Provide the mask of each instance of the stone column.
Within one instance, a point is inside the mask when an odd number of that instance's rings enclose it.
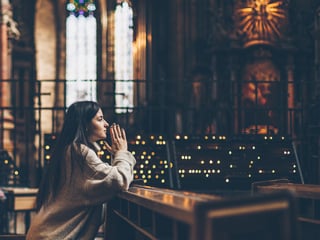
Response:
[[[10,139],[10,131],[14,128],[13,122],[13,118],[10,111],[11,103],[10,104],[11,94],[10,77],[11,67],[10,50],[10,46],[9,37],[18,36],[18,31],[16,27],[16,23],[13,21],[12,16],[11,6],[8,0],[1,0],[0,27],[0,90],[1,88],[0,97],[0,105],[2,109],[0,118],[3,125],[1,130],[3,131],[1,135],[2,139],[0,139],[1,147],[7,151],[11,152],[13,145]]]

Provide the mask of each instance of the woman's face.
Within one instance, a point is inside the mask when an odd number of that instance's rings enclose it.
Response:
[[[109,127],[109,123],[108,122],[104,120],[103,114],[101,109],[99,109],[99,110],[93,118],[90,123],[88,127],[88,138],[90,142],[95,142],[102,139],[105,139],[107,135],[107,128]]]

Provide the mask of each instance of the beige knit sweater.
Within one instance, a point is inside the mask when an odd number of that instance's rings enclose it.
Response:
[[[82,172],[79,166],[75,165],[73,171],[72,179],[67,178],[67,183],[71,180],[71,184],[67,184],[62,188],[55,201],[50,201],[46,206],[41,208],[32,218],[31,225],[27,234],[27,240],[47,239],[52,240],[78,239],[89,240],[94,239],[98,229],[102,222],[102,204],[114,197],[117,192],[122,191],[126,191],[133,179],[133,170],[136,160],[130,152],[126,151],[117,152],[113,158],[110,165],[101,161],[94,151],[86,146],[82,146],[82,152],[86,160],[86,164]],[[67,172],[71,166],[66,165]]]

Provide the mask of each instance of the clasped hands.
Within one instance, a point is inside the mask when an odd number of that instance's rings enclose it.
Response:
[[[113,155],[117,152],[120,151],[127,151],[128,147],[125,130],[118,125],[120,124],[116,124],[114,123],[109,127],[110,131],[111,145],[107,142],[105,141],[104,143],[107,150],[109,152]]]

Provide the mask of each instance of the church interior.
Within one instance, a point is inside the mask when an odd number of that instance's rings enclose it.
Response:
[[[91,100],[99,102],[108,123],[118,123],[126,129],[129,149],[137,160],[134,172],[134,184],[128,193],[119,194],[108,210],[106,225],[101,231],[101,239],[139,239],[240,240],[244,239],[313,240],[320,238],[320,124],[318,120],[320,113],[320,2],[315,0],[56,0],[0,0],[0,239],[24,239],[34,211],[34,199],[45,168],[50,161],[51,153],[62,126],[66,110],[71,103],[81,100]],[[103,149],[97,154],[107,163],[112,157]]]

